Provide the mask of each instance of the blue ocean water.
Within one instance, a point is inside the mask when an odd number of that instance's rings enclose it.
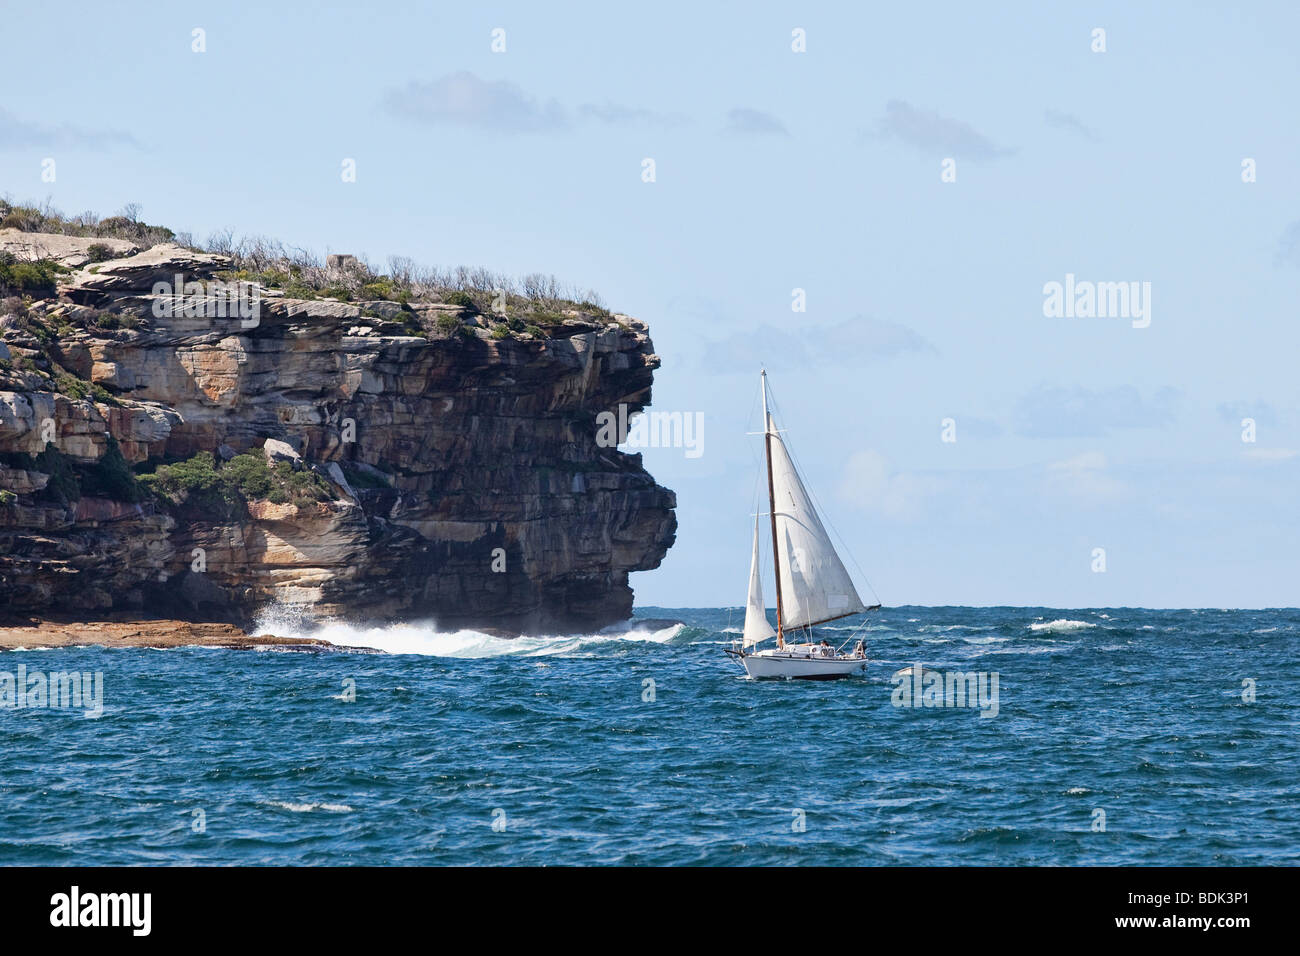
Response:
[[[870,614],[865,631],[871,663],[866,677],[838,682],[751,682],[720,652],[740,624],[741,611],[640,609],[639,618],[681,618],[682,627],[634,626],[599,635],[511,641],[415,626],[370,630],[330,628],[331,639],[385,649],[371,653],[92,648],[0,653],[0,671],[103,671],[105,706],[97,718],[72,709],[0,709],[0,864],[1134,864],[1149,865],[1300,863],[1299,610],[1193,611],[901,607]],[[979,707],[895,707],[894,671],[909,665],[998,676],[997,716],[982,717]],[[819,635],[846,640],[852,631],[826,628]]]

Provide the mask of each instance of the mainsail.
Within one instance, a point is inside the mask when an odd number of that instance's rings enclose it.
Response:
[[[768,621],[763,597],[759,561],[758,517],[756,514],[755,522],[751,568],[742,646],[746,647],[754,645],[775,635],[775,632]]]
[[[784,445],[769,419],[768,427],[773,489],[773,511],[776,521],[782,627],[788,629],[811,625],[861,612],[867,609],[859,597],[850,577],[825,531]]]

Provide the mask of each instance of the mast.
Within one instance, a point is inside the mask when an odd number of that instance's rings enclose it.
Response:
[[[777,639],[779,648],[784,648],[782,594],[779,550],[771,448],[772,429],[767,396],[766,372],[763,368],[761,376],[764,422],[765,448],[769,496],[769,508],[773,548],[773,562],[776,586],[777,616]]]

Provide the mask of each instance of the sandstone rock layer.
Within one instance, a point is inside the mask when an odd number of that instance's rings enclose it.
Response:
[[[310,616],[361,620],[432,619],[442,626],[478,626],[523,633],[594,628],[627,618],[633,605],[628,572],[656,568],[675,538],[674,496],[644,471],[640,457],[597,445],[596,415],[624,404],[633,412],[649,403],[656,358],[645,324],[629,317],[569,313],[539,333],[492,337],[479,317],[445,304],[292,299],[264,289],[253,321],[194,293],[182,308],[155,283],[209,282],[226,264],[222,257],[171,246],[158,246],[65,274],[55,294],[25,307],[33,321],[0,314],[0,337],[10,354],[0,374],[0,609],[29,612],[150,612],[249,623],[268,605],[287,604]],[[93,468],[118,451],[130,464],[182,460],[207,450],[220,461],[248,451],[319,473],[332,490],[329,501],[248,501],[233,514],[219,515],[149,497],[128,501],[92,488],[73,502],[51,499],[49,476],[30,462],[51,444],[77,468]],[[24,233],[8,251],[55,250],[76,266],[81,247]],[[101,322],[104,314],[131,318],[130,323]],[[63,323],[56,338],[33,334]]]

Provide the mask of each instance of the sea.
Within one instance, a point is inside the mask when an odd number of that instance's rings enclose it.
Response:
[[[752,682],[722,650],[738,637],[744,610],[641,608],[633,621],[596,634],[506,639],[418,623],[372,628],[328,624],[313,633],[354,649],[342,651],[81,648],[0,652],[0,673],[103,675],[97,706],[17,706],[16,691],[0,709],[0,863],[39,865],[1048,865],[1264,865],[1300,863],[1300,610],[1200,610],[896,607],[814,629],[818,641],[867,643],[866,675],[837,682]],[[267,629],[279,634],[301,625],[271,620]]]

